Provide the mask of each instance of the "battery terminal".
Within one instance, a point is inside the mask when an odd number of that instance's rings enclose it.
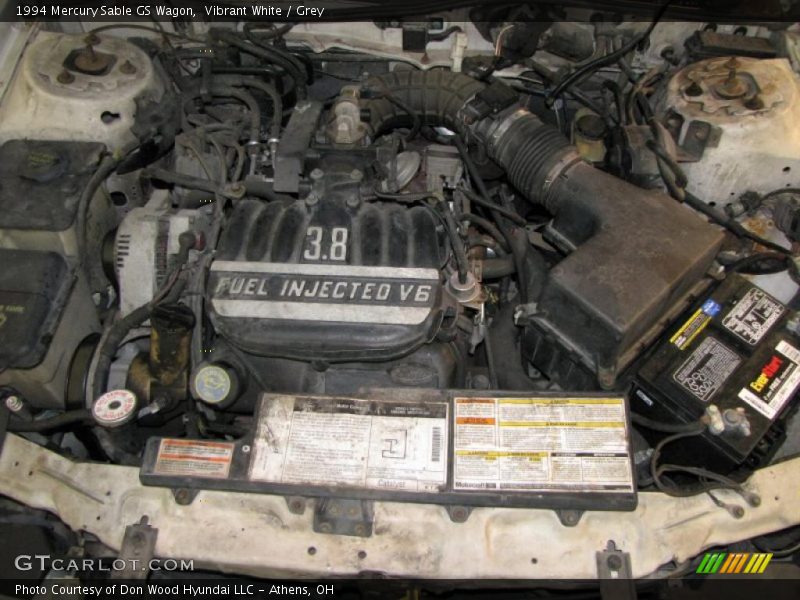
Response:
[[[705,421],[709,432],[713,435],[720,435],[725,431],[726,427],[721,413],[718,407],[714,404],[710,404],[706,409],[705,415],[703,420]]]

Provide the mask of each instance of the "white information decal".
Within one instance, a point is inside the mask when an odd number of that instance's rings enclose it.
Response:
[[[261,399],[249,473],[250,480],[326,486],[342,486],[412,492],[439,492],[445,487],[447,476],[447,403],[432,403],[268,395]]]
[[[756,345],[785,312],[785,308],[776,300],[759,288],[752,288],[746,294],[723,319],[723,325],[735,335],[749,344]]]
[[[454,399],[454,490],[516,491],[590,491],[614,493],[632,492],[634,488],[628,445],[625,402],[623,398],[463,398]]]

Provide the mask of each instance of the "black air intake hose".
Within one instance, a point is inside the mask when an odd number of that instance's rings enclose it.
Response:
[[[541,122],[536,116],[523,108],[501,119],[495,119],[494,114],[470,123],[473,116],[466,113],[463,108],[478,95],[492,87],[463,74],[439,69],[426,71],[398,71],[370,78],[365,84],[364,97],[373,97],[368,103],[370,121],[374,134],[378,135],[399,127],[410,127],[414,120],[409,111],[425,125],[442,126],[465,136],[478,135],[486,144],[490,156],[506,170],[509,180],[525,197],[534,202],[543,200],[540,196],[542,185],[555,167],[573,162],[565,157],[579,158],[569,142],[555,127]],[[490,103],[496,94],[489,93],[486,100]],[[387,96],[394,98],[397,102],[390,101]]]
[[[542,203],[550,213],[556,213],[556,202],[548,198],[546,192],[555,179],[567,167],[581,159],[577,152],[564,135],[551,125],[542,123],[536,116],[523,109],[521,109],[498,123],[490,122],[486,137],[489,155],[505,169],[509,181],[524,197],[533,202]],[[480,123],[475,129],[486,128],[486,123]]]
[[[371,95],[373,99],[368,104],[372,129],[378,135],[399,127],[409,127],[414,119],[399,105],[404,105],[411,109],[421,121],[423,125],[441,125],[459,133],[463,133],[463,125],[458,122],[458,113],[467,101],[484,88],[485,84],[465,75],[441,69],[426,71],[401,70],[368,79],[365,85],[364,96]],[[391,96],[399,101],[396,105],[385,97]]]

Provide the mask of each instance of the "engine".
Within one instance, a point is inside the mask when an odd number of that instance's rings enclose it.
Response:
[[[436,215],[421,207],[408,208],[379,202],[350,209],[343,201],[324,201],[309,207],[305,201],[269,204],[245,200],[237,206],[228,229],[223,234],[216,260],[211,265],[209,287],[211,318],[218,333],[238,346],[256,354],[336,362],[351,360],[384,360],[406,355],[435,338],[448,307],[453,312],[453,303],[444,292],[439,272],[447,257]]]
[[[383,202],[355,204],[356,190],[348,200],[342,196],[316,201],[275,202],[266,206],[259,200],[243,200],[235,209],[229,226],[222,235],[217,256],[210,268],[207,294],[210,320],[219,336],[232,346],[257,357],[277,357],[324,365],[322,391],[352,392],[365,385],[449,385],[453,380],[454,360],[445,338],[457,312],[457,301],[444,288],[439,270],[448,258],[441,227],[436,215],[423,207],[405,207]],[[378,368],[365,365],[356,368],[355,363],[378,363]]]
[[[301,468],[275,476],[278,451],[304,423],[300,453],[321,439],[341,442],[334,417],[405,420],[408,429],[374,425],[389,443],[375,460],[409,458],[395,446],[418,443],[421,474],[405,480],[384,463],[358,481],[361,487],[385,485],[406,493],[469,492],[486,504],[511,491],[560,491],[558,477],[581,471],[557,461],[591,452],[621,463],[602,483],[582,481],[582,492],[635,504],[635,467],[652,489],[676,491],[685,483],[734,487],[725,476],[767,463],[777,448],[800,378],[795,316],[797,215],[795,142],[770,160],[767,179],[745,165],[798,111],[799,83],[787,60],[731,57],[723,44],[709,57],[643,55],[620,73],[633,79],[622,87],[604,71],[589,73],[590,86],[568,70],[531,69],[498,34],[487,56],[445,58],[447,67],[330,48],[321,56],[288,26],[257,35],[246,26],[216,28],[176,49],[154,37],[44,35],[28,51],[3,109],[18,116],[0,115],[0,260],[9,266],[0,273],[0,390],[16,433],[78,432],[74,442],[88,457],[143,467],[143,477],[194,475],[247,484],[311,482]],[[689,442],[675,453],[690,462],[696,453],[723,474],[684,470],[666,485],[649,457],[662,455],[662,435],[698,425],[697,453]],[[210,444],[231,456],[226,472],[183,473],[161,444]],[[557,416],[573,429],[591,428],[600,449],[532,451],[531,441],[568,439],[549,427]],[[498,457],[517,461],[491,482],[475,475]],[[454,475],[438,471],[441,455],[467,436],[471,441],[452,455]],[[634,408],[649,432],[629,440],[628,404]],[[50,121],[29,136],[26,129],[41,109]],[[486,424],[523,427],[528,433],[479,429]],[[614,440],[603,439],[603,427],[621,428]],[[532,465],[539,454],[549,456],[540,474]],[[740,152],[743,136],[761,145]]]

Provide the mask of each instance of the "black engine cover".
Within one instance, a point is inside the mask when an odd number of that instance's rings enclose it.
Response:
[[[221,239],[216,261],[212,264],[208,290],[210,315],[217,332],[239,347],[255,354],[327,361],[384,360],[402,356],[434,338],[452,301],[441,286],[440,268],[448,257],[443,233],[436,215],[425,206],[410,207],[385,203],[362,204],[351,208],[344,199],[330,198],[315,203],[242,201],[235,209]]]

